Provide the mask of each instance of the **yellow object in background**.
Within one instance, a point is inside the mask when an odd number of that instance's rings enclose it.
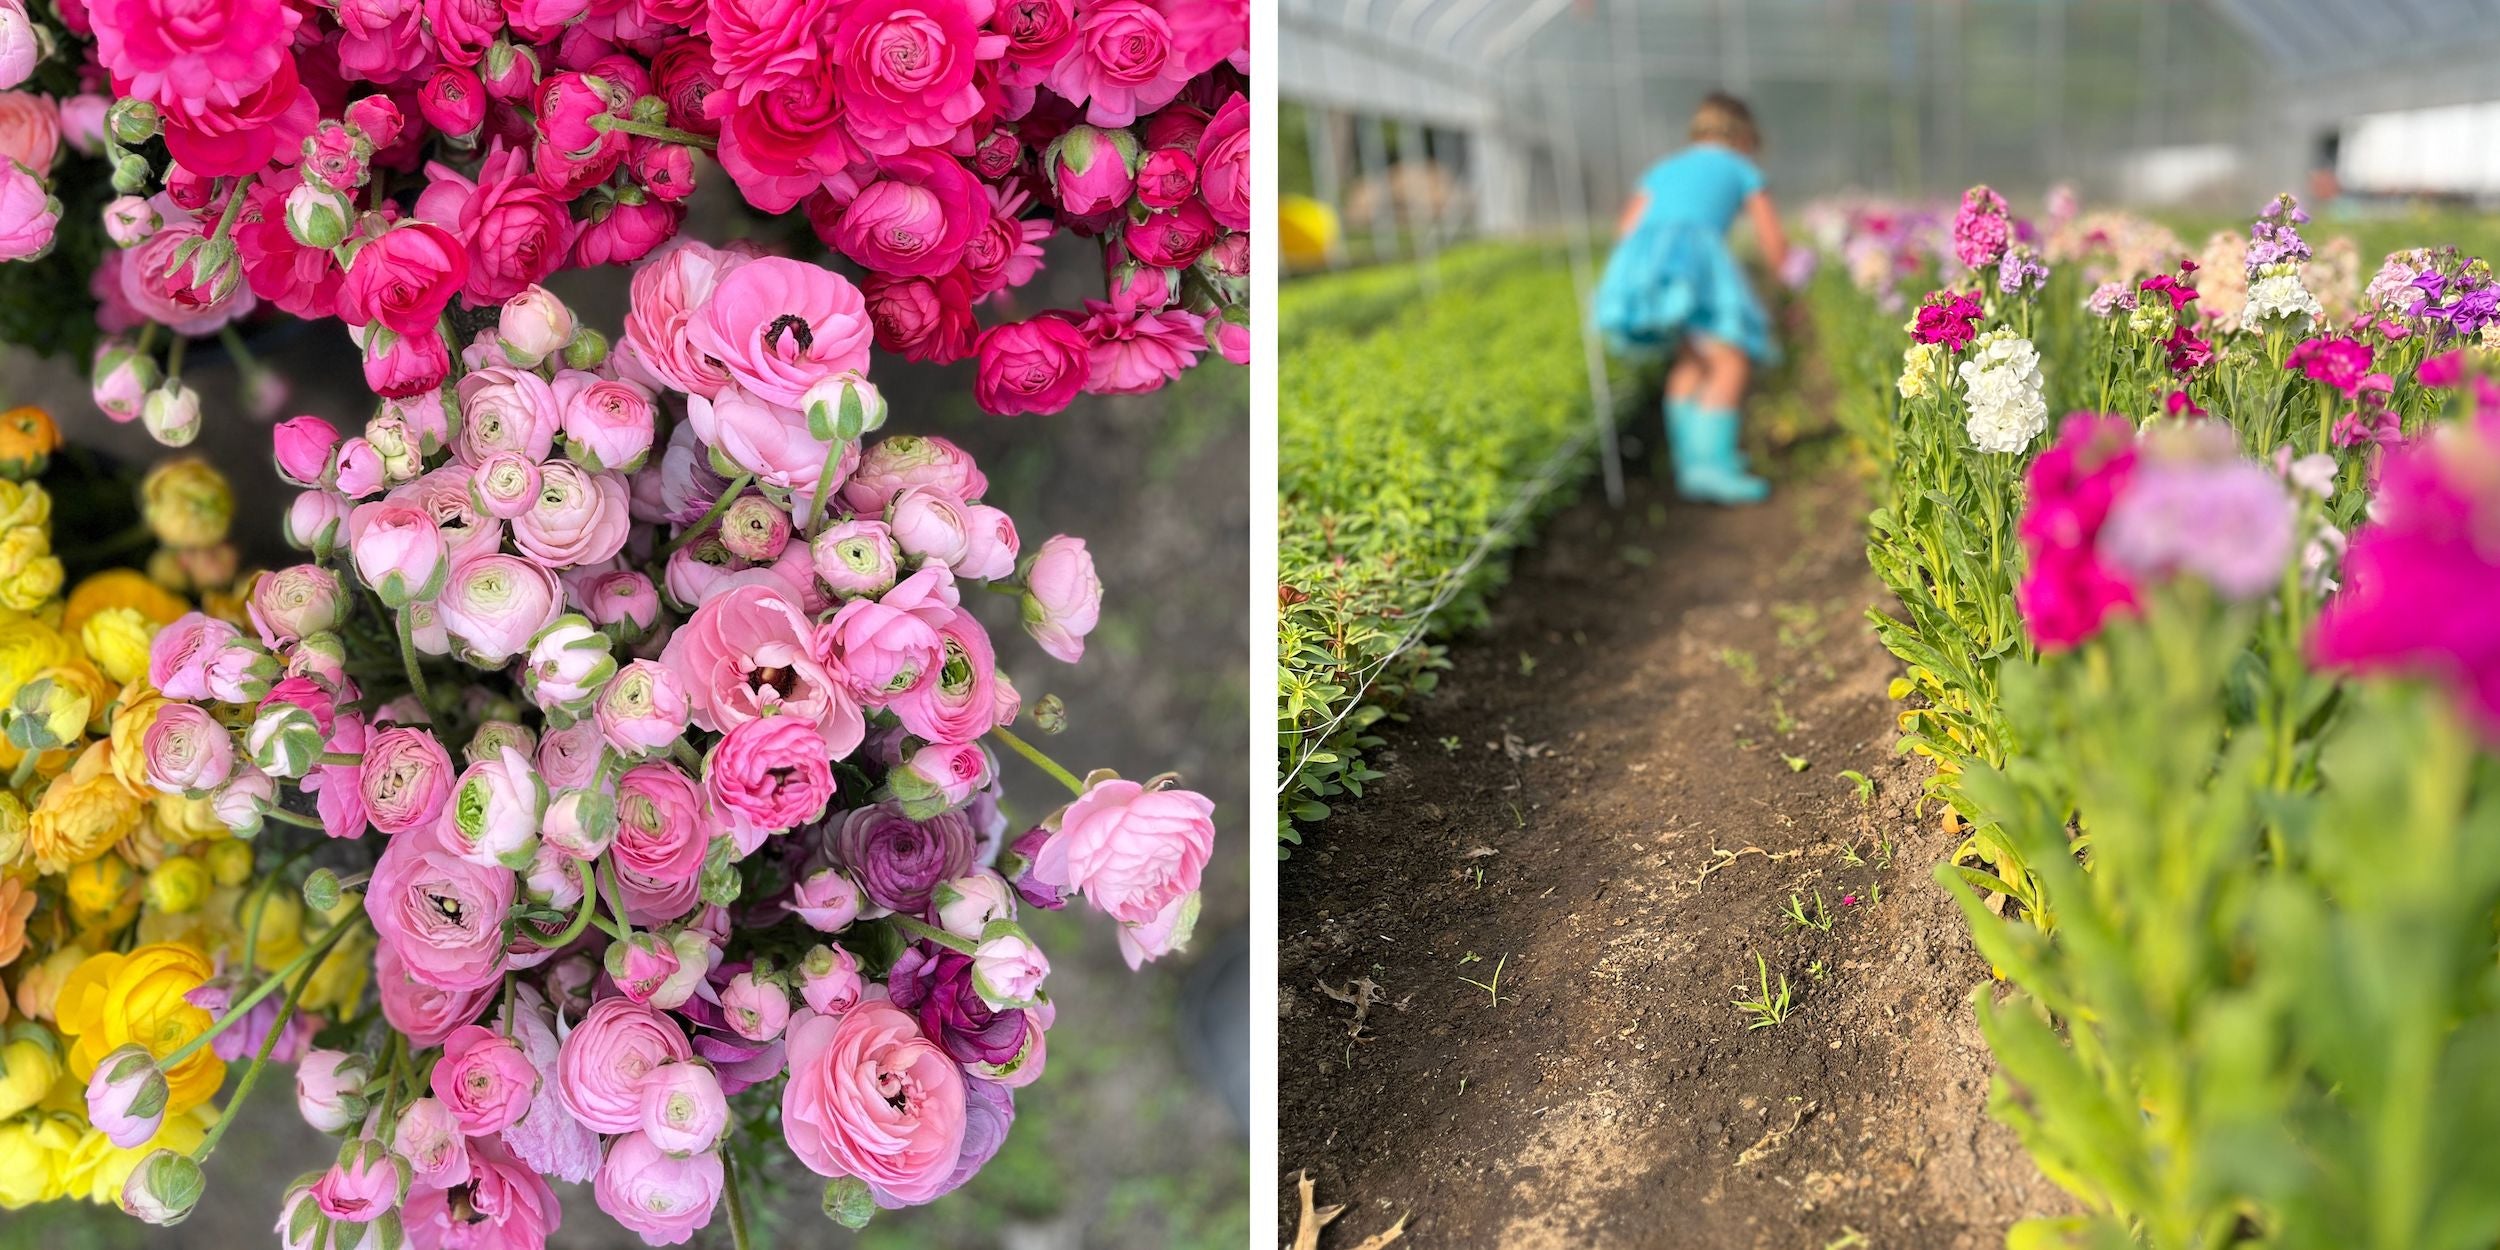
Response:
[[[1314,267],[1324,264],[1335,247],[1341,233],[1338,215],[1329,205],[1307,196],[1283,195],[1279,198],[1277,235],[1282,257],[1287,265],[1295,267]]]

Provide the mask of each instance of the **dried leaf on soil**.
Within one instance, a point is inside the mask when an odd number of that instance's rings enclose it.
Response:
[[[1349,1038],[1362,1040],[1367,1015],[1372,1006],[1385,1000],[1380,987],[1367,976],[1352,981],[1344,988],[1329,987],[1325,982],[1317,983],[1315,988],[1332,999],[1354,1007],[1355,1011],[1348,1033]]]

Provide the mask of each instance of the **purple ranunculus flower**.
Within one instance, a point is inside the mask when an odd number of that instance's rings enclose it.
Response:
[[[973,959],[956,951],[917,945],[900,956],[888,975],[888,989],[895,1004],[917,1016],[923,1030],[959,1063],[1004,1063],[1015,1058],[1026,1041],[1026,1025],[1022,1008],[995,1010],[982,1000],[973,983]]]
[[[921,917],[928,911],[931,892],[940,883],[964,875],[973,864],[976,837],[969,821],[960,811],[948,811],[924,822],[905,816],[898,805],[889,801],[845,813],[833,839],[833,852],[841,867],[848,868],[872,901],[890,910]]]

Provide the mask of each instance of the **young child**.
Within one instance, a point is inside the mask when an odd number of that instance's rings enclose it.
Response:
[[[1777,360],[1768,318],[1724,239],[1740,209],[1750,218],[1771,271],[1780,272],[1787,252],[1776,209],[1751,158],[1759,149],[1759,135],[1747,105],[1730,95],[1715,92],[1703,100],[1689,127],[1690,146],[1650,168],[1621,218],[1621,235],[1595,295],[1597,322],[1620,350],[1664,350],[1673,352],[1664,407],[1677,491],[1685,498],[1721,504],[1751,504],[1767,496],[1768,483],[1751,473],[1738,445],[1738,411],[1753,363]]]

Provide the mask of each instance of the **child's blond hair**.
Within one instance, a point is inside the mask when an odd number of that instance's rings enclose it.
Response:
[[[1714,91],[1704,98],[1692,118],[1688,132],[1689,138],[1696,142],[1710,141],[1748,152],[1759,149],[1760,136],[1750,108],[1739,98],[1727,93]]]

